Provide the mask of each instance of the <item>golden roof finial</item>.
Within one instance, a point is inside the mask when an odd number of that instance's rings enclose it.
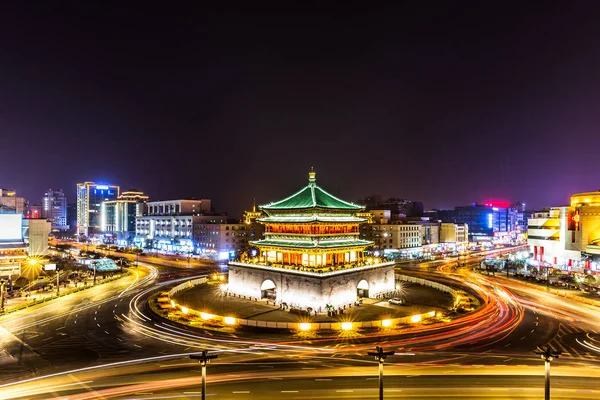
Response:
[[[310,183],[314,183],[316,180],[316,173],[314,171],[314,167],[311,167],[311,171],[309,173],[309,181]]]

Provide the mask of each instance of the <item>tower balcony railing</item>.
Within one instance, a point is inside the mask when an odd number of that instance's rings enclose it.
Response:
[[[255,260],[245,261],[246,262],[234,261],[230,261],[229,264],[234,265],[244,266],[262,269],[276,269],[296,274],[321,277],[332,275],[336,275],[356,271],[368,269],[372,269],[396,264],[394,261],[381,260],[378,262],[372,262],[372,263],[360,261],[329,266],[317,266],[293,265],[260,261]]]

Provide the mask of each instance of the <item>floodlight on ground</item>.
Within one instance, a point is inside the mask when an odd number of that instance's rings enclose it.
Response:
[[[311,324],[309,323],[300,323],[299,325],[299,329],[302,331],[309,331],[311,328]]]
[[[353,329],[353,325],[352,322],[342,322],[341,325],[341,329],[345,331],[348,331]]]

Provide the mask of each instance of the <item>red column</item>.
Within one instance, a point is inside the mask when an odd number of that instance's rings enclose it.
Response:
[[[538,246],[534,246],[534,260],[539,261],[538,256]]]
[[[540,252],[540,261],[544,261],[544,247],[542,246],[541,245],[539,250]]]
[[[568,259],[568,266],[571,267],[572,267],[572,259]]]
[[[553,260],[553,264],[555,264],[556,266],[557,262],[557,257],[555,256]]]

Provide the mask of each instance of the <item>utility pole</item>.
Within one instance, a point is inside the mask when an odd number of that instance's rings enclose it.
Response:
[[[383,351],[383,347],[377,346],[375,351],[368,352],[368,355],[373,356],[379,363],[379,400],[383,400],[383,364],[387,356],[395,355],[395,351]]]
[[[97,262],[93,261],[93,286],[97,285],[96,284],[96,268]]]
[[[194,360],[198,360],[202,367],[202,393],[201,400],[205,400],[206,392],[206,368],[211,359],[215,359],[219,356],[215,354],[211,355],[208,355],[208,350],[204,350],[199,354],[191,354],[189,357]]]
[[[533,353],[540,355],[545,362],[545,400],[550,400],[550,362],[560,357],[561,351],[552,351],[548,345],[545,350],[539,347]]]

